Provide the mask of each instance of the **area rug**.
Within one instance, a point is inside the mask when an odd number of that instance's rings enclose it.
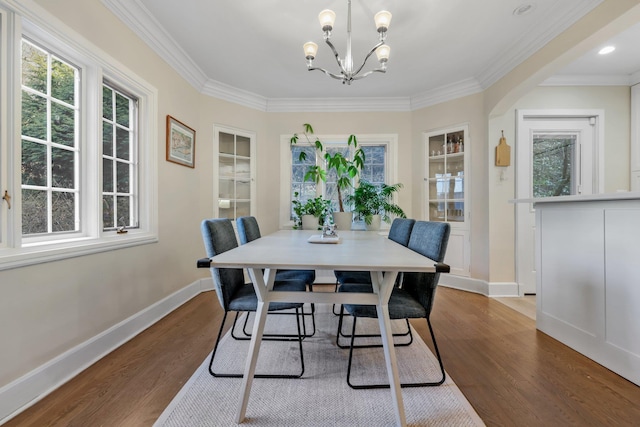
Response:
[[[364,426],[391,426],[395,424],[391,394],[389,389],[353,390],[346,383],[348,350],[337,347],[335,339],[339,317],[332,315],[331,306],[318,305],[316,312],[316,334],[303,342],[305,373],[301,379],[254,379],[244,425],[251,426]],[[215,378],[208,373],[208,357],[156,421],[155,427],[218,426],[236,425],[235,418],[240,400],[241,379]],[[447,381],[440,387],[402,388],[408,426],[483,426],[484,424],[460,391],[447,375]],[[436,359],[414,330],[414,342],[409,346],[396,348],[400,379],[405,382],[426,381],[437,379],[440,372]],[[297,342],[262,342],[256,373],[297,373],[300,368]],[[383,348],[355,349],[352,382],[387,382]],[[249,342],[235,340],[228,333],[221,341],[215,363],[216,372],[237,373],[243,372]],[[295,333],[295,316],[269,315],[264,333],[278,332]],[[357,333],[378,333],[379,329],[376,319],[360,319]],[[403,321],[392,321],[394,329],[398,331],[406,327]],[[342,330],[351,331],[350,317]]]

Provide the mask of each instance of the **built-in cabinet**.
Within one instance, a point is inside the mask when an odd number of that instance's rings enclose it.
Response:
[[[214,181],[214,195],[215,193],[214,213],[216,217],[234,219],[242,216],[255,215],[255,133],[221,126],[214,126],[214,165],[217,165],[217,177]]]
[[[469,154],[468,125],[461,125],[450,128],[432,131],[425,133],[425,147],[424,210],[423,215],[427,220],[447,222],[451,224],[451,232],[445,262],[451,266],[451,273],[464,276],[469,276],[470,251],[469,243],[468,198],[468,181],[464,178],[468,176]]]

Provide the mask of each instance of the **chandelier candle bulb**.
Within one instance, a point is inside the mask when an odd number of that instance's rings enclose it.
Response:
[[[376,55],[381,64],[385,63],[388,61],[390,53],[390,47],[387,45],[382,45],[376,49]]]
[[[389,27],[392,16],[390,12],[384,10],[377,13],[374,17],[376,28],[378,32],[383,33],[387,31]]]
[[[304,44],[304,50],[306,59],[308,59],[313,60],[315,57],[317,52],[318,46],[316,43],[312,42],[308,42]]]
[[[321,11],[318,17],[321,27],[323,32],[330,32],[333,28],[335,21],[336,15],[334,11],[328,9],[324,9],[326,10]]]

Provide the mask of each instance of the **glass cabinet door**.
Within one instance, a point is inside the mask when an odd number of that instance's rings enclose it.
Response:
[[[470,276],[470,255],[471,251],[469,211],[469,182],[464,177],[468,176],[470,156],[468,130],[467,124],[454,127],[424,133],[424,145],[425,149],[423,217],[430,221],[446,222],[450,224],[451,230],[444,262],[451,266],[451,275]]]
[[[428,175],[427,179],[428,207],[429,221],[465,222],[465,155],[464,146],[466,138],[464,129],[454,129],[454,130],[431,134],[427,136]]]
[[[219,218],[228,218],[234,220],[242,216],[253,215],[254,203],[255,134],[237,130],[224,128],[216,126],[214,130],[215,139],[217,143],[217,160],[218,172],[217,189],[215,209]]]

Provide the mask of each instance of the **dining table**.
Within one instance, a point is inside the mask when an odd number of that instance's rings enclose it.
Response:
[[[401,272],[449,272],[448,266],[434,261],[388,238],[386,233],[378,231],[341,231],[337,237],[325,236],[318,230],[280,230],[207,259],[212,268],[246,268],[254,286],[258,301],[247,361],[241,387],[241,400],[236,417],[238,423],[244,422],[270,302],[293,302],[323,304],[363,304],[376,306],[391,394],[394,406],[396,425],[406,426],[406,419],[399,379],[388,308],[388,303],[397,275]],[[274,291],[275,274],[278,269],[371,271],[373,293],[312,292]]]

